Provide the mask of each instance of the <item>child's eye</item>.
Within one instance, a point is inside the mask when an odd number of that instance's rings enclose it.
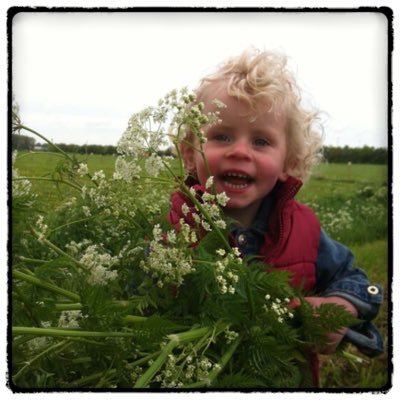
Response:
[[[253,145],[257,146],[258,147],[262,147],[267,146],[269,145],[269,141],[267,139],[263,138],[257,138],[253,140]]]
[[[216,141],[222,142],[226,142],[230,140],[230,138],[228,134],[222,133],[217,133],[213,135],[212,139]]]

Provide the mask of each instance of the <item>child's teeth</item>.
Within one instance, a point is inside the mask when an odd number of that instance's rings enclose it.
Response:
[[[239,173],[229,172],[224,175],[224,181],[226,186],[235,189],[243,189],[249,186],[251,179],[248,175]]]
[[[226,175],[230,177],[234,177],[243,179],[247,179],[248,178],[247,175],[240,174],[236,173],[227,173]]]
[[[225,185],[232,188],[237,189],[243,189],[247,187],[249,185],[247,184],[235,184],[227,182],[225,182]]]

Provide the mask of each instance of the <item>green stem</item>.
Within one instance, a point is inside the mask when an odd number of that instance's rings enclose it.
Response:
[[[47,239],[45,238],[41,238],[40,236],[33,227],[30,227],[31,231],[36,238],[42,243],[46,245],[56,252],[58,254],[70,260],[71,261],[85,272],[87,272],[85,266],[80,263],[74,258],[67,253],[62,250]]]
[[[55,305],[55,309],[59,311],[66,310],[81,310],[82,308],[82,304],[80,303],[58,303],[56,304]],[[147,318],[147,317],[138,316],[134,316],[128,315],[123,318],[126,323],[130,323],[143,322],[148,319]],[[130,307],[131,303],[127,301],[125,301],[111,300],[110,305],[118,309]]]
[[[44,136],[42,135],[38,132],[24,125],[20,124],[12,128],[15,130],[20,130],[22,129],[28,131],[41,138],[58,152],[60,153],[70,161],[73,165],[77,165],[78,163],[76,160],[67,153],[60,148],[60,147],[53,143]],[[91,179],[93,177],[89,174],[86,175]],[[98,182],[94,182],[95,185],[98,186]],[[80,191],[80,186],[79,189]]]
[[[56,152],[51,152],[41,151],[39,152],[31,152],[21,153],[23,154],[18,153],[18,159],[19,159],[23,158],[27,156],[38,155],[44,155],[44,154],[48,155],[52,155],[60,157],[64,157],[65,156]]]
[[[94,218],[94,216],[89,216],[91,217],[88,217],[77,220],[70,222],[67,223],[59,226],[49,231],[49,233],[53,233],[59,230],[69,226],[75,224],[83,222],[85,222]]]
[[[128,315],[123,318],[124,320],[124,322],[131,323],[143,322],[147,320],[149,318],[141,316]]]
[[[171,334],[167,336],[170,340],[175,342],[178,344],[184,344],[191,341],[198,339],[199,339],[212,332],[212,328],[208,327],[201,327],[203,328],[199,328],[175,334]]]
[[[141,365],[147,363],[148,361],[153,359],[161,353],[161,351],[157,351],[138,360],[131,363],[130,366],[131,367],[133,367]]]
[[[57,303],[59,304],[55,304],[55,308],[57,311],[70,310],[81,310],[82,306],[82,304],[80,303]]]
[[[53,143],[44,136],[39,133],[36,131],[24,125],[21,124],[16,127],[18,129],[23,129],[30,132],[39,137],[45,141],[51,146],[55,149],[60,153],[62,154],[72,162],[75,163],[75,160],[71,157],[59,147],[55,144]]]
[[[169,354],[171,354],[175,347],[182,344],[199,339],[206,335],[209,335],[212,329],[208,327],[204,327],[202,328],[194,329],[189,331],[176,334],[171,334],[167,336],[170,340],[167,344],[162,350],[158,357],[152,364],[137,381],[134,387],[137,388],[143,388],[147,387],[149,383],[154,376],[161,368],[167,359]]]
[[[42,280],[34,276],[32,276],[16,270],[13,270],[12,273],[13,278],[23,280],[30,283],[65,297],[71,300],[75,301],[80,302],[80,297],[79,295],[59,287],[55,285],[48,282]]]
[[[46,262],[45,260],[35,259],[22,256],[17,256],[21,261],[28,262],[32,264],[38,264],[40,265]]]
[[[14,382],[18,380],[21,375],[35,362],[44,356],[48,353],[58,350],[60,351],[64,349],[68,346],[72,344],[73,343],[67,340],[65,340],[61,342],[49,347],[40,353],[31,360],[26,362],[26,364],[13,376],[13,380]]]
[[[81,191],[81,186],[73,184],[73,183],[63,180],[62,179],[58,180],[52,178],[40,177],[33,177],[25,176],[23,177],[13,178],[13,180],[27,180],[46,181],[56,183],[60,183],[68,185],[80,191]]]
[[[160,369],[167,359],[169,355],[178,344],[178,342],[174,340],[170,340],[170,341],[163,349],[159,356],[137,381],[134,388],[145,388],[154,376]]]
[[[12,327],[12,335],[32,335],[39,336],[62,337],[124,337],[128,338],[135,335],[134,333],[124,332],[108,332],[88,331],[74,330],[54,328],[46,328],[24,327],[16,326],[18,327]]]
[[[241,341],[241,337],[238,337],[229,347],[227,351],[222,355],[218,363],[220,367],[219,369],[214,368],[208,375],[207,379],[192,383],[184,386],[184,388],[200,388],[206,386],[211,386],[211,385],[223,370],[229,361],[232,357]]]
[[[100,380],[105,374],[108,375],[112,375],[114,374],[118,371],[114,368],[109,370],[105,372],[101,372],[90,375],[79,379],[75,381],[68,384],[68,387],[81,387],[86,385],[91,382]]]
[[[221,368],[219,369],[213,369],[209,375],[209,379],[211,383],[214,381],[219,374],[225,367],[232,357],[240,343],[242,339],[243,338],[239,337],[237,339],[232,342],[228,349],[221,357],[218,363],[219,364]]]

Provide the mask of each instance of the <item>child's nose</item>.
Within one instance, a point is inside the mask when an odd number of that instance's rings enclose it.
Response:
[[[245,158],[249,158],[250,156],[250,146],[247,140],[243,139],[239,139],[241,140],[236,140],[229,148],[227,154],[228,157]]]

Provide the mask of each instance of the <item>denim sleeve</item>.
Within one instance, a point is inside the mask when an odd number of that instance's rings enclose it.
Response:
[[[354,266],[354,256],[348,248],[340,243],[332,239],[321,229],[320,240],[316,265],[316,290],[320,296],[339,296],[349,301],[355,306],[358,311],[358,318],[369,321],[375,318],[378,312],[383,299],[383,288],[379,285],[370,283],[366,274],[363,270]]]

